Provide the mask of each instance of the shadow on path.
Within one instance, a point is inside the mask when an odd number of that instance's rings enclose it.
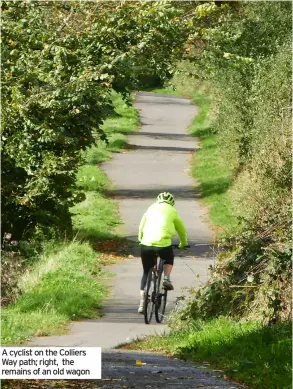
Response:
[[[188,148],[181,147],[161,146],[153,146],[137,145],[129,144],[127,148],[136,150],[134,149],[152,150],[169,151],[188,152],[193,152],[200,149],[199,147],[192,146]]]
[[[140,91],[136,93],[137,96],[141,96],[153,98],[154,102],[153,103],[157,104],[159,103],[155,101],[156,99],[165,98],[167,99],[180,101],[181,100],[185,101],[185,106],[187,102],[188,105],[193,105],[190,103],[190,99],[187,97],[180,96],[174,95],[165,94],[161,94],[149,92]],[[146,101],[147,100],[142,101],[145,103]],[[175,102],[176,104],[178,103],[176,102]]]
[[[196,140],[196,138],[190,135],[184,134],[165,133],[149,132],[148,132],[141,131],[130,135],[132,136],[130,137],[137,136],[144,136],[149,137],[154,139],[158,139],[160,138],[168,140],[185,141],[189,142],[192,141]]]
[[[198,261],[205,261],[205,260],[209,261],[217,255],[221,250],[218,244],[204,243],[198,241],[190,240],[189,241],[190,248],[181,250],[174,248],[174,253],[175,257],[182,258],[192,258]],[[128,244],[127,253],[139,258],[140,258],[140,246],[137,241],[137,237],[129,236],[125,239],[128,239]],[[179,244],[179,241],[174,239],[173,243],[174,245]]]
[[[154,189],[145,188],[141,189],[125,189],[109,190],[105,192],[107,196],[115,198],[126,199],[140,199],[138,200],[147,199],[155,199],[160,192],[169,191],[173,194],[176,200],[187,199],[193,199],[196,197],[200,197],[199,189],[192,187],[188,186],[184,187],[173,187],[169,185],[164,186],[166,187],[160,187],[158,186]]]

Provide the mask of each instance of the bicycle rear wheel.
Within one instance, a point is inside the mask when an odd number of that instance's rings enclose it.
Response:
[[[147,281],[145,289],[144,304],[144,319],[146,324],[150,323],[152,318],[155,306],[154,300],[155,292],[155,283],[153,275],[153,269],[150,269],[149,273],[148,274]]]
[[[157,281],[157,293],[155,305],[155,314],[156,320],[158,323],[162,323],[164,319],[165,309],[166,309],[167,297],[167,290],[163,288],[162,283],[163,285],[163,280],[162,273],[163,269],[160,269],[159,275]]]

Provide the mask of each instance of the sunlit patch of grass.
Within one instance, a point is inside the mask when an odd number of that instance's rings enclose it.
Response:
[[[234,321],[228,318],[219,318],[209,321],[194,321],[186,330],[174,331],[168,335],[147,337],[130,345],[122,346],[130,349],[163,352],[182,358],[187,358],[197,361],[207,361],[215,368],[222,369],[225,375],[243,382],[253,389],[287,389],[291,388],[292,377],[291,364],[292,335],[292,323],[283,323],[272,326],[264,326],[255,321],[245,322]]]
[[[97,192],[92,191],[86,193],[86,199],[71,209],[74,214],[73,219],[74,226],[77,233],[77,238],[82,240],[86,239],[90,241],[95,245],[101,240],[112,238],[115,238],[116,235],[112,233],[113,228],[119,224],[120,224],[120,220],[117,207],[114,201],[106,198]]]
[[[49,335],[66,333],[65,326],[68,320],[66,316],[52,311],[46,312],[41,310],[32,312],[23,312],[19,311],[14,307],[2,309],[1,316],[2,329],[1,333],[2,345],[10,345],[12,344],[19,345],[31,339],[32,336],[44,336]]]
[[[113,92],[113,100],[115,107],[115,115],[104,122],[103,130],[108,134],[109,144],[100,141],[82,153],[85,164],[81,166],[77,175],[77,184],[85,193],[87,199],[71,208],[73,225],[75,233],[75,240],[71,242],[50,241],[42,243],[43,250],[41,255],[34,250],[30,249],[32,258],[28,258],[29,266],[19,282],[22,294],[15,303],[2,310],[2,344],[20,344],[35,336],[51,335],[63,333],[68,322],[80,318],[99,317],[102,300],[107,292],[102,280],[101,266],[111,262],[116,259],[124,259],[123,254],[116,254],[114,250],[123,247],[124,241],[112,231],[120,221],[117,204],[105,195],[105,190],[111,189],[111,183],[99,164],[104,161],[109,160],[112,152],[118,152],[127,145],[125,134],[136,130],[139,122],[137,111],[132,107],[127,106],[119,94]],[[111,247],[111,251],[100,253],[103,241],[107,247]]]
[[[102,128],[106,134],[112,134],[116,133],[123,134],[127,134],[134,131],[138,128],[139,124],[139,120],[138,115],[136,109],[126,103],[122,98],[120,94],[113,92],[112,95],[112,99],[115,109],[115,113],[113,116],[106,119],[102,127]]]
[[[193,95],[193,102],[199,106],[199,113],[194,119],[189,131],[192,135],[200,138],[200,143],[201,149],[194,154],[192,162],[192,175],[199,184],[203,203],[209,207],[209,212],[211,221],[217,228],[217,236],[229,234],[236,231],[238,226],[237,218],[233,215],[232,204],[228,191],[232,183],[232,171],[227,165],[222,157],[221,151],[217,142],[217,136],[212,129],[209,117],[211,104],[211,98],[208,96],[199,92]]]
[[[101,302],[105,294],[105,289],[101,282],[101,268],[95,251],[86,243],[73,242],[60,245],[58,253],[44,253],[41,261],[32,266],[22,278],[20,284],[24,292],[18,300],[7,308],[2,310],[2,343],[9,344],[20,344],[32,336],[53,334],[59,332],[69,320],[85,317],[97,317],[97,309],[101,307]]]
[[[189,97],[193,104],[197,105],[199,110],[188,130],[190,134],[200,139],[200,145],[201,149],[195,152],[192,161],[191,172],[194,179],[199,184],[202,203],[208,207],[210,219],[215,228],[216,235],[219,237],[223,235],[229,235],[233,230],[234,234],[238,227],[238,219],[233,215],[232,204],[229,194],[229,189],[232,184],[232,171],[228,168],[227,164],[223,159],[217,141],[217,135],[213,132],[210,113],[211,109],[211,98],[198,81],[191,82],[190,76],[187,76],[184,72],[174,76],[172,84],[176,89],[171,86],[163,88],[154,89],[153,92],[158,93]],[[185,72],[188,65],[184,64]]]

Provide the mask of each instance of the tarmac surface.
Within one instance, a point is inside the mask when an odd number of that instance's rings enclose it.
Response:
[[[135,106],[139,111],[142,124],[139,132],[129,136],[130,150],[114,155],[112,160],[103,164],[103,168],[114,185],[114,189],[108,194],[118,202],[123,225],[118,229],[121,235],[134,242],[136,241],[139,223],[144,212],[155,200],[158,193],[168,191],[174,194],[176,207],[187,228],[190,250],[175,252],[175,262],[171,278],[176,289],[168,294],[168,303],[166,311],[166,323],[169,314],[176,305],[176,298],[185,294],[188,289],[196,286],[208,279],[208,267],[214,264],[215,259],[213,243],[213,233],[206,221],[206,215],[198,200],[199,194],[190,175],[190,163],[192,155],[200,147],[196,139],[189,136],[186,132],[197,112],[197,108],[187,99],[144,92],[138,92],[136,98]],[[103,347],[103,363],[102,374],[105,381],[95,382],[91,387],[112,388],[203,388],[208,389],[237,388],[241,387],[220,378],[223,374],[213,370],[157,354],[118,350],[113,349],[118,345],[151,334],[168,332],[167,324],[144,324],[143,316],[137,313],[139,298],[140,281],[142,270],[139,255],[139,247],[134,243],[128,254],[132,257],[118,262],[108,269],[116,275],[107,279],[111,292],[104,305],[104,316],[100,319],[84,320],[70,324],[68,335],[34,338],[29,345],[34,346],[64,346]],[[144,367],[135,366],[136,358],[146,362]],[[178,243],[178,238],[174,237],[174,243]]]

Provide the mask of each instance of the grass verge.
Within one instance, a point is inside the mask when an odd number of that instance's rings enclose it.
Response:
[[[222,376],[230,377],[243,382],[253,389],[291,389],[292,376],[291,369],[291,323],[285,323],[272,326],[265,326],[255,321],[237,322],[227,318],[219,318],[208,321],[197,320],[185,331],[172,331],[170,335],[148,337],[125,347],[135,350],[139,349],[167,353],[182,358],[189,358],[195,361],[208,361],[211,366],[223,370]],[[213,129],[212,103],[209,91],[203,85],[187,76],[183,72],[173,78],[172,83],[176,88],[167,87],[154,90],[155,93],[178,95],[190,98],[192,102],[200,108],[189,129],[190,134],[200,138],[201,149],[195,153],[192,160],[191,173],[195,180],[200,185],[201,195],[201,202],[209,208],[209,219],[215,228],[217,239],[237,233],[238,227],[238,221],[234,215],[229,191],[233,184],[232,179],[232,170],[228,168],[227,163],[223,160],[217,139],[217,135]]]
[[[213,132],[211,120],[211,100],[210,96],[204,93],[198,92],[193,95],[192,99],[193,103],[197,104],[199,108],[199,113],[194,119],[189,129],[190,134],[200,138],[200,143],[201,149],[194,154],[192,161],[191,173],[194,179],[199,183],[200,187],[202,201],[209,209],[210,219],[214,226],[218,237],[225,235],[229,235],[237,230],[238,222],[232,211],[232,204],[230,199],[228,190],[232,184],[232,171],[226,164],[221,155],[221,151],[217,142],[217,135]]]
[[[88,243],[71,242],[58,245],[58,250],[44,252],[42,258],[26,272],[20,281],[23,293],[21,297],[13,304],[2,310],[2,344],[21,344],[32,336],[41,336],[55,334],[59,332],[64,332],[64,326],[68,321],[84,317],[92,317],[97,316],[105,290],[100,281],[101,273],[101,267],[97,259],[97,255]]]
[[[126,135],[137,130],[139,123],[138,113],[132,106],[128,106],[119,94],[113,91],[112,96],[113,104],[115,108],[115,113],[104,122],[102,128],[108,138],[109,144],[107,145],[104,141],[99,141],[85,152],[83,154],[86,164],[90,165],[94,165],[110,160],[113,152],[119,152],[127,146]]]
[[[229,377],[249,385],[253,389],[291,389],[292,376],[291,367],[291,323],[284,323],[269,327],[263,326],[257,322],[236,322],[227,318],[220,318],[209,321],[194,321],[186,331],[174,331],[168,336],[151,336],[127,346],[128,349],[145,350],[168,353],[170,355],[195,361],[204,361],[209,362],[212,368],[221,369],[223,378]]]
[[[115,226],[120,223],[120,220],[116,204],[110,199],[104,196],[104,192],[112,187],[111,183],[99,164],[110,159],[113,152],[119,152],[127,146],[126,134],[133,132],[138,129],[139,121],[137,111],[132,107],[127,105],[118,93],[113,92],[112,98],[115,109],[114,115],[106,120],[102,127],[108,138],[108,145],[102,141],[97,141],[97,144],[88,149],[83,155],[85,163],[80,169],[77,176],[77,182],[79,187],[85,191],[86,199],[72,208],[74,228],[77,234],[77,239],[88,240],[94,244],[101,240],[109,239],[120,240],[118,236],[112,232]]]
[[[42,255],[37,255],[32,249],[28,261],[30,265],[18,283],[22,295],[13,303],[2,309],[2,326],[1,336],[2,344],[10,345],[14,344],[18,345],[27,342],[32,336],[43,336],[63,333],[69,321],[81,318],[97,317],[106,291],[102,281],[103,275],[102,264],[106,262],[104,257],[109,256],[112,262],[113,258],[107,251],[109,244],[114,250],[116,241],[118,245],[121,239],[111,231],[120,221],[117,206],[113,201],[104,195],[105,190],[111,188],[111,183],[98,163],[111,159],[111,152],[118,152],[127,144],[124,134],[136,130],[139,123],[137,113],[135,109],[126,105],[119,94],[113,93],[113,101],[115,108],[115,114],[104,122],[103,129],[108,134],[109,146],[100,141],[83,153],[85,163],[79,170],[77,177],[77,184],[85,193],[86,199],[72,208],[72,218],[75,231],[75,239],[71,242],[42,242]]]
[[[217,237],[228,235],[237,229],[238,222],[232,211],[232,204],[230,199],[228,190],[232,184],[232,171],[227,166],[221,155],[221,151],[217,141],[217,135],[213,132],[212,123],[212,103],[210,94],[205,85],[197,80],[192,79],[186,75],[186,71],[192,71],[192,66],[185,64],[179,64],[179,69],[184,71],[178,73],[172,80],[172,86],[154,89],[154,93],[168,94],[173,95],[182,96],[190,98],[192,103],[197,105],[199,110],[188,130],[191,135],[200,138],[200,145],[201,149],[194,154],[192,161],[191,172],[192,176],[199,185],[201,193],[201,201],[209,210],[209,219],[213,226]]]

